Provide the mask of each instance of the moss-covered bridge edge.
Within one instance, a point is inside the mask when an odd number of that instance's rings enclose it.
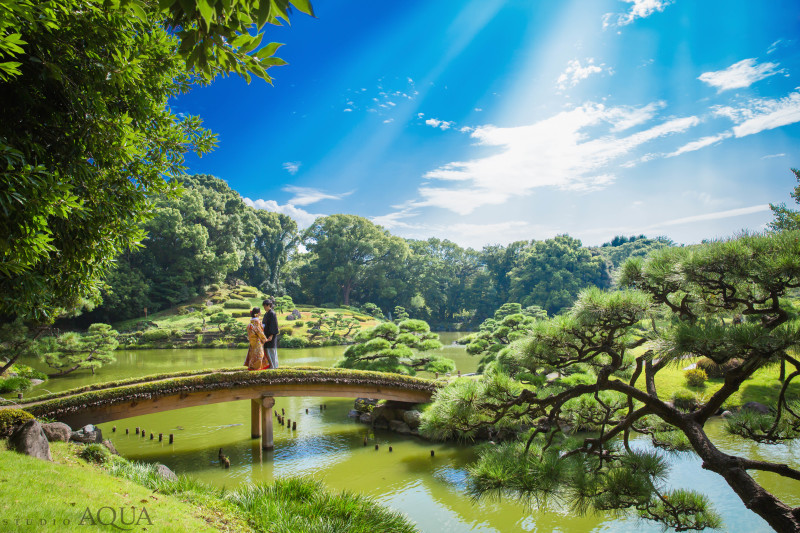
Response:
[[[240,367],[197,370],[153,375],[90,385],[44,396],[4,407],[14,407],[22,409],[37,417],[59,420],[74,424],[88,422],[96,423],[167,410],[219,402],[250,399],[267,407],[265,398],[280,396],[319,396],[368,397],[392,399],[422,403],[428,401],[443,382],[423,378],[380,372],[300,366],[253,372]]]

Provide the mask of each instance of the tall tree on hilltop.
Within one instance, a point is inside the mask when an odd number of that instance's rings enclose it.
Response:
[[[338,289],[340,301],[345,305],[350,305],[351,293],[364,291],[369,287],[380,289],[393,281],[388,275],[396,266],[403,265],[409,253],[408,247],[403,239],[393,236],[387,231],[364,218],[353,215],[338,214],[319,218],[304,232],[303,240],[305,247],[312,255],[304,279],[315,278],[324,286],[332,286]]]

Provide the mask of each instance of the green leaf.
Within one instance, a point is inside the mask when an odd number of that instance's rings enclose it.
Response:
[[[283,43],[277,43],[273,42],[268,44],[264,47],[259,50],[254,56],[258,59],[262,59],[273,56],[277,49],[284,45]]]
[[[210,28],[211,23],[213,20],[216,13],[214,7],[209,0],[196,0],[196,4],[201,16],[206,24],[206,28]]]
[[[302,12],[313,17],[316,17],[311,2],[307,0],[291,0],[291,4],[297,9]]]

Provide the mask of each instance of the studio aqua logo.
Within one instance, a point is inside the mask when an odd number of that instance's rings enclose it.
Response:
[[[119,513],[116,508],[108,506],[98,508],[93,514],[92,509],[87,507],[78,525],[92,526],[96,525],[111,526],[117,529],[127,531],[134,528],[131,526],[150,525],[154,525],[145,506],[138,510],[135,506],[125,507],[119,507]]]

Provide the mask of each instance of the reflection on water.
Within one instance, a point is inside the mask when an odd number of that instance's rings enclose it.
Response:
[[[567,509],[533,510],[512,499],[473,501],[465,492],[467,465],[476,458],[472,448],[456,444],[430,443],[416,437],[376,431],[347,418],[353,400],[338,398],[277,398],[275,409],[298,424],[295,432],[273,421],[275,450],[262,452],[259,439],[250,438],[250,401],[211,404],[100,424],[105,436],[110,437],[120,452],[127,458],[164,463],[179,474],[187,474],[216,486],[231,488],[244,482],[269,481],[282,476],[309,475],[322,479],[328,487],[365,493],[384,504],[408,514],[423,532],[497,531],[582,532],[588,531],[654,533],[662,530],[653,523],[599,516],[577,517]],[[163,372],[240,365],[244,357],[243,350],[154,350],[117,352],[117,362],[102,368],[95,376],[78,373],[45,383],[48,390],[57,391],[92,383]],[[724,518],[726,531],[745,533],[771,531],[764,521],[746,508],[718,475],[703,470],[694,455],[670,455],[672,467],[669,482],[676,487],[694,488],[708,495]],[[710,423],[710,430],[720,448],[732,453],[799,466],[792,446],[762,446],[723,435],[719,421]],[[280,350],[281,364],[330,366],[341,356],[344,347]],[[791,505],[800,505],[800,485],[771,474],[757,473],[755,477]],[[454,358],[463,373],[475,371],[477,361],[465,353],[463,347],[448,345],[458,334],[444,334],[445,355]],[[219,447],[231,460],[231,469],[222,469],[218,459]],[[137,426],[148,432],[144,438],[133,433]],[[168,444],[168,434],[175,434],[174,444]],[[164,433],[164,442],[158,442],[158,433]],[[646,446],[642,439],[635,444]],[[364,436],[370,440],[364,447]]]

